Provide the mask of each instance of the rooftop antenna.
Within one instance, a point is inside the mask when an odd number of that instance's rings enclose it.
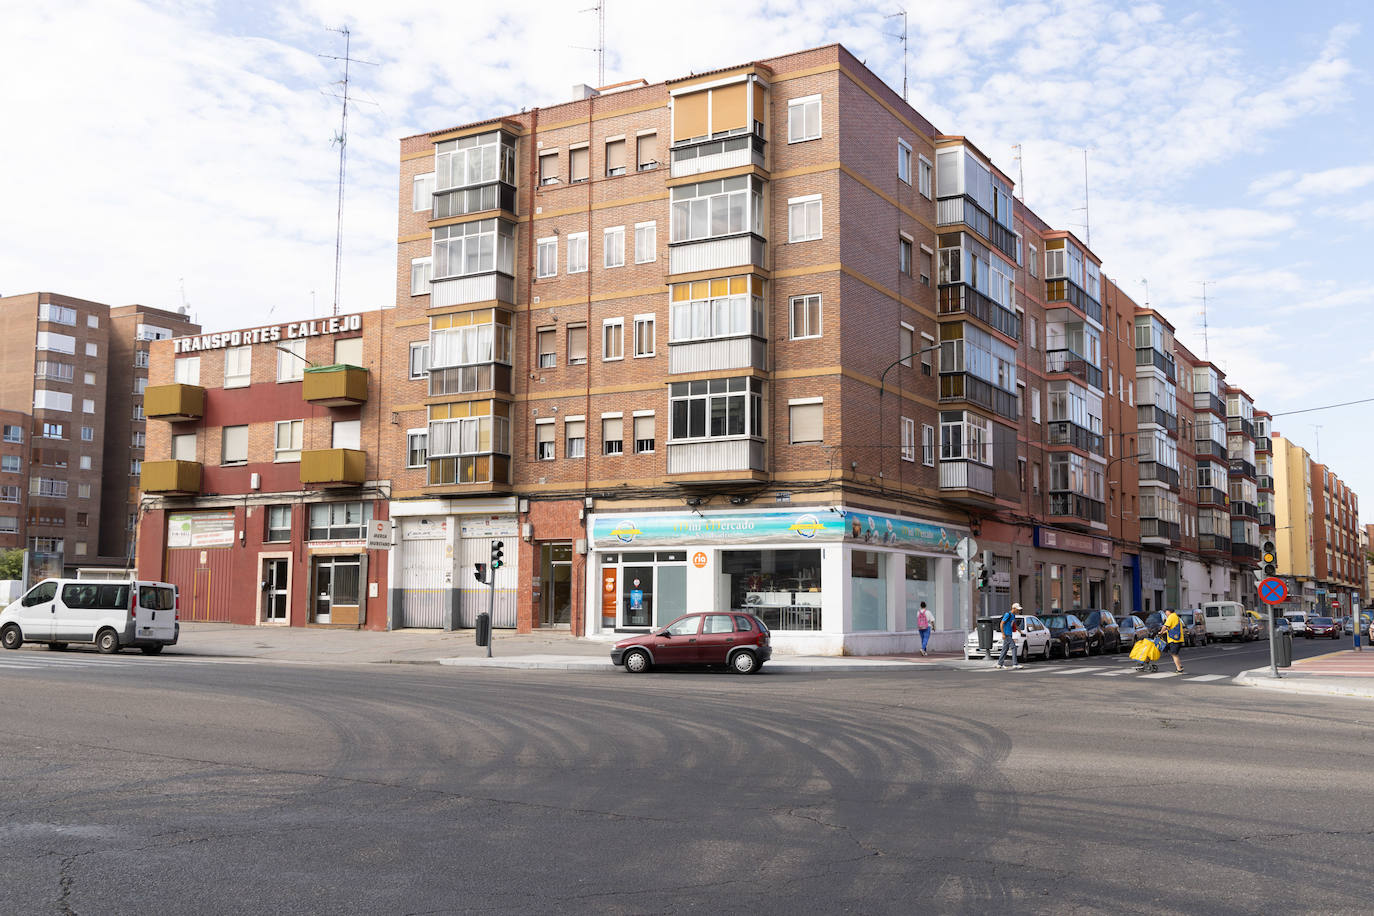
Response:
[[[1024,189],[1024,171],[1022,155],[1022,144],[1019,143],[1011,146],[1015,153],[1014,160],[1018,166],[1018,177],[1017,190],[1019,193],[1019,199],[1024,203],[1025,198]]]
[[[339,315],[339,297],[341,280],[342,224],[346,167],[348,104],[350,97],[348,93],[350,77],[349,67],[352,62],[365,63],[376,66],[375,62],[350,58],[351,34],[347,25],[340,28],[329,28],[327,30],[342,34],[345,39],[345,53],[342,57],[334,55],[317,55],[327,59],[344,61],[345,68],[340,97],[342,105],[341,126],[331,142],[339,147],[338,191],[336,223],[336,248],[333,311],[334,315]]]
[[[1144,285],[1145,293],[1144,304],[1147,309],[1150,307],[1149,290],[1148,278],[1141,278],[1140,282]]]
[[[1084,194],[1084,206],[1080,209],[1084,210],[1085,218],[1084,226],[1085,230],[1085,242],[1088,248],[1091,249],[1091,233],[1089,203],[1088,162],[1088,153],[1090,148],[1083,148]]]
[[[1315,452],[1318,462],[1320,462],[1320,447],[1319,432],[1323,425],[1311,424],[1311,428],[1314,430],[1315,446]]]
[[[580,12],[596,12],[598,16],[598,41],[596,47],[573,46],[585,50],[594,51],[598,58],[598,75],[596,88],[599,89],[605,85],[604,69],[605,47],[605,0],[601,0],[596,6],[585,8]]]
[[[884,19],[891,19],[900,16],[903,21],[901,35],[889,33],[892,37],[900,39],[902,47],[903,77],[902,96],[905,103],[908,99],[908,82],[907,78],[908,68],[908,16],[906,8],[902,8],[897,12],[885,16]]]
[[[184,277],[179,277],[179,285],[182,313],[185,314],[188,312],[188,305],[185,294]]]
[[[1201,316],[1203,323],[1204,353],[1204,358],[1209,361],[1208,334],[1207,303],[1206,291],[1210,281],[1199,281],[1202,287],[1201,305]]]

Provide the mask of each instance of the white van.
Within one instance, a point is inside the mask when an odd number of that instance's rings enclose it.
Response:
[[[1208,602],[1202,605],[1207,636],[1212,640],[1227,639],[1239,641],[1247,637],[1247,630],[1244,618],[1245,609],[1239,602]]]
[[[149,655],[157,654],[167,645],[175,645],[179,636],[178,608],[179,598],[175,585],[161,582],[129,580],[45,579],[0,613],[0,645],[7,649],[18,649],[25,641],[46,643],[51,649],[62,649],[72,642],[94,643],[101,653],[111,654],[129,646],[136,646]]]
[[[1292,611],[1290,612],[1285,612],[1283,616],[1289,620],[1293,636],[1306,634],[1308,615],[1306,611]]]

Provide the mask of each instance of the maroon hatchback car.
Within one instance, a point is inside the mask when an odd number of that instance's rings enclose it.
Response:
[[[751,614],[731,612],[727,613],[691,613],[678,618],[664,628],[619,641],[611,651],[611,659],[614,665],[623,665],[628,672],[641,673],[656,665],[727,665],[738,674],[755,674],[771,656],[770,631],[760,618]]]

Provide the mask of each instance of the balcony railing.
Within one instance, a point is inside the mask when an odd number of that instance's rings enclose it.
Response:
[[[149,419],[159,419],[173,422],[196,419],[204,415],[206,389],[200,386],[184,384],[169,384],[148,387],[145,391],[143,405],[145,416]]]
[[[1256,504],[1239,500],[1232,500],[1230,503],[1230,514],[1234,517],[1242,517],[1258,521],[1259,516],[1258,508]]]
[[[492,300],[508,303],[514,303],[514,280],[504,273],[488,272],[488,273],[449,278],[436,278],[430,282],[430,306],[434,308],[483,302]]]
[[[179,494],[198,494],[201,490],[202,466],[199,462],[177,460],[143,461],[140,471],[141,488],[144,492],[170,495]]]
[[[300,457],[300,480],[302,484],[309,484],[341,486],[359,486],[365,481],[366,453],[360,450],[332,448],[319,450],[302,451]]]
[[[1171,433],[1177,434],[1178,424],[1177,417],[1157,405],[1138,405],[1138,424],[1143,425],[1152,424],[1162,427]]]
[[[1142,539],[1149,538],[1167,540],[1171,542],[1176,542],[1180,540],[1180,523],[1152,518],[1141,518],[1140,523],[1140,535]]]
[[[1074,518],[1093,523],[1105,523],[1105,507],[1103,503],[1089,498],[1077,493],[1067,492],[1051,492],[1049,496],[1048,515],[1063,518]]]
[[[1009,258],[1016,261],[1016,234],[1000,224],[971,197],[965,195],[939,199],[937,205],[937,223],[942,226],[962,224],[967,226],[987,240]]]
[[[1103,436],[1069,421],[1052,421],[1048,423],[1047,436],[1048,445],[1069,445],[1100,456],[1103,454]]]
[[[1170,382],[1176,382],[1176,363],[1172,357],[1153,348],[1136,348],[1136,366],[1153,366],[1163,372]]]
[[[674,146],[670,153],[670,176],[674,178],[689,176],[752,164],[764,168],[765,139],[755,134],[749,134]]]
[[[669,243],[669,274],[691,273],[702,270],[749,266],[764,267],[766,242],[759,236],[748,233],[734,236]]]
[[[499,208],[512,214],[516,213],[516,188],[503,181],[480,186],[435,191],[432,198],[432,211],[431,218],[435,220],[493,210]]]
[[[429,395],[434,396],[492,391],[506,393],[512,393],[512,367],[503,363],[486,363],[478,365],[428,369]]]
[[[991,467],[968,460],[941,460],[939,466],[939,480],[941,490],[968,490],[985,494],[990,496],[994,494],[994,471]]]
[[[1274,477],[1267,475],[1257,475],[1256,479],[1258,489],[1263,490],[1274,490]]]
[[[996,303],[974,288],[961,283],[941,285],[939,291],[939,314],[944,315],[969,314],[990,327],[1016,340],[1020,340],[1022,327],[1021,320],[1015,313]]]
[[[1229,496],[1226,491],[1210,486],[1198,486],[1197,491],[1197,501],[1199,508],[1210,507],[1227,508],[1229,504]]]
[[[1077,377],[1091,387],[1102,390],[1102,374],[1101,369],[1089,362],[1086,357],[1070,349],[1046,350],[1046,361],[1045,368],[1047,372],[1065,372]]]
[[[1260,555],[1260,548],[1254,545],[1233,542],[1231,545],[1231,554],[1233,558],[1244,560],[1258,560]]]
[[[1212,393],[1203,391],[1195,391],[1194,396],[1194,410],[1199,411],[1209,411],[1220,417],[1226,417],[1226,405],[1223,399]]]
[[[334,407],[353,406],[367,402],[369,372],[365,368],[348,365],[330,365],[304,369],[302,395],[305,401],[319,406]]]
[[[1227,554],[1231,551],[1231,540],[1227,536],[1212,534],[1198,534],[1199,551]]]
[[[766,471],[764,455],[764,440],[752,438],[667,442],[667,474],[697,474],[701,473],[730,474],[761,472]]]
[[[1015,396],[977,377],[967,373],[941,373],[940,378],[940,401],[967,401],[991,410],[1004,417],[1013,420],[1018,418]]]
[[[1048,302],[1065,302],[1096,323],[1101,325],[1103,316],[1101,304],[1074,282],[1066,278],[1046,279],[1046,296]]]
[[[669,374],[749,368],[766,370],[767,341],[764,337],[746,336],[675,342],[669,344]]]
[[[1256,451],[1265,453],[1272,452],[1272,441],[1270,436],[1258,436],[1255,440]]]
[[[1151,481],[1160,482],[1172,489],[1177,490],[1179,482],[1179,471],[1155,461],[1142,461],[1139,466],[1138,479],[1142,484]]]
[[[1194,455],[1199,458],[1208,457],[1223,461],[1228,460],[1226,446],[1211,439],[1197,439],[1194,444]]]
[[[1229,470],[1230,476],[1248,478],[1252,479],[1256,478],[1256,470],[1253,464],[1241,458],[1231,458],[1229,461]]]
[[[1241,433],[1247,437],[1253,439],[1254,437],[1254,426],[1252,421],[1237,417],[1228,417],[1227,422],[1227,429],[1228,433]]]

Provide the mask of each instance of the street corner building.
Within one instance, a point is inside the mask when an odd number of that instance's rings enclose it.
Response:
[[[573,100],[400,140],[396,303],[374,312],[179,338],[154,345],[149,444],[160,460],[144,464],[140,566],[182,586],[184,616],[253,624],[465,628],[493,601],[495,626],[603,637],[661,626],[683,611],[742,609],[762,616],[779,651],[865,654],[915,651],[920,603],[935,614],[934,649],[957,650],[973,618],[1020,602],[1029,611],[1109,609],[1130,613],[1228,598],[1254,604],[1250,576],[1271,511],[1252,403],[1214,366],[1177,345],[1167,319],[1124,294],[1074,232],[1052,228],[1015,199],[1013,184],[968,137],[939,131],[837,44],[663,82],[574,87]],[[987,587],[977,593],[956,546],[975,540]],[[499,541],[507,557],[490,590],[479,574]]]

